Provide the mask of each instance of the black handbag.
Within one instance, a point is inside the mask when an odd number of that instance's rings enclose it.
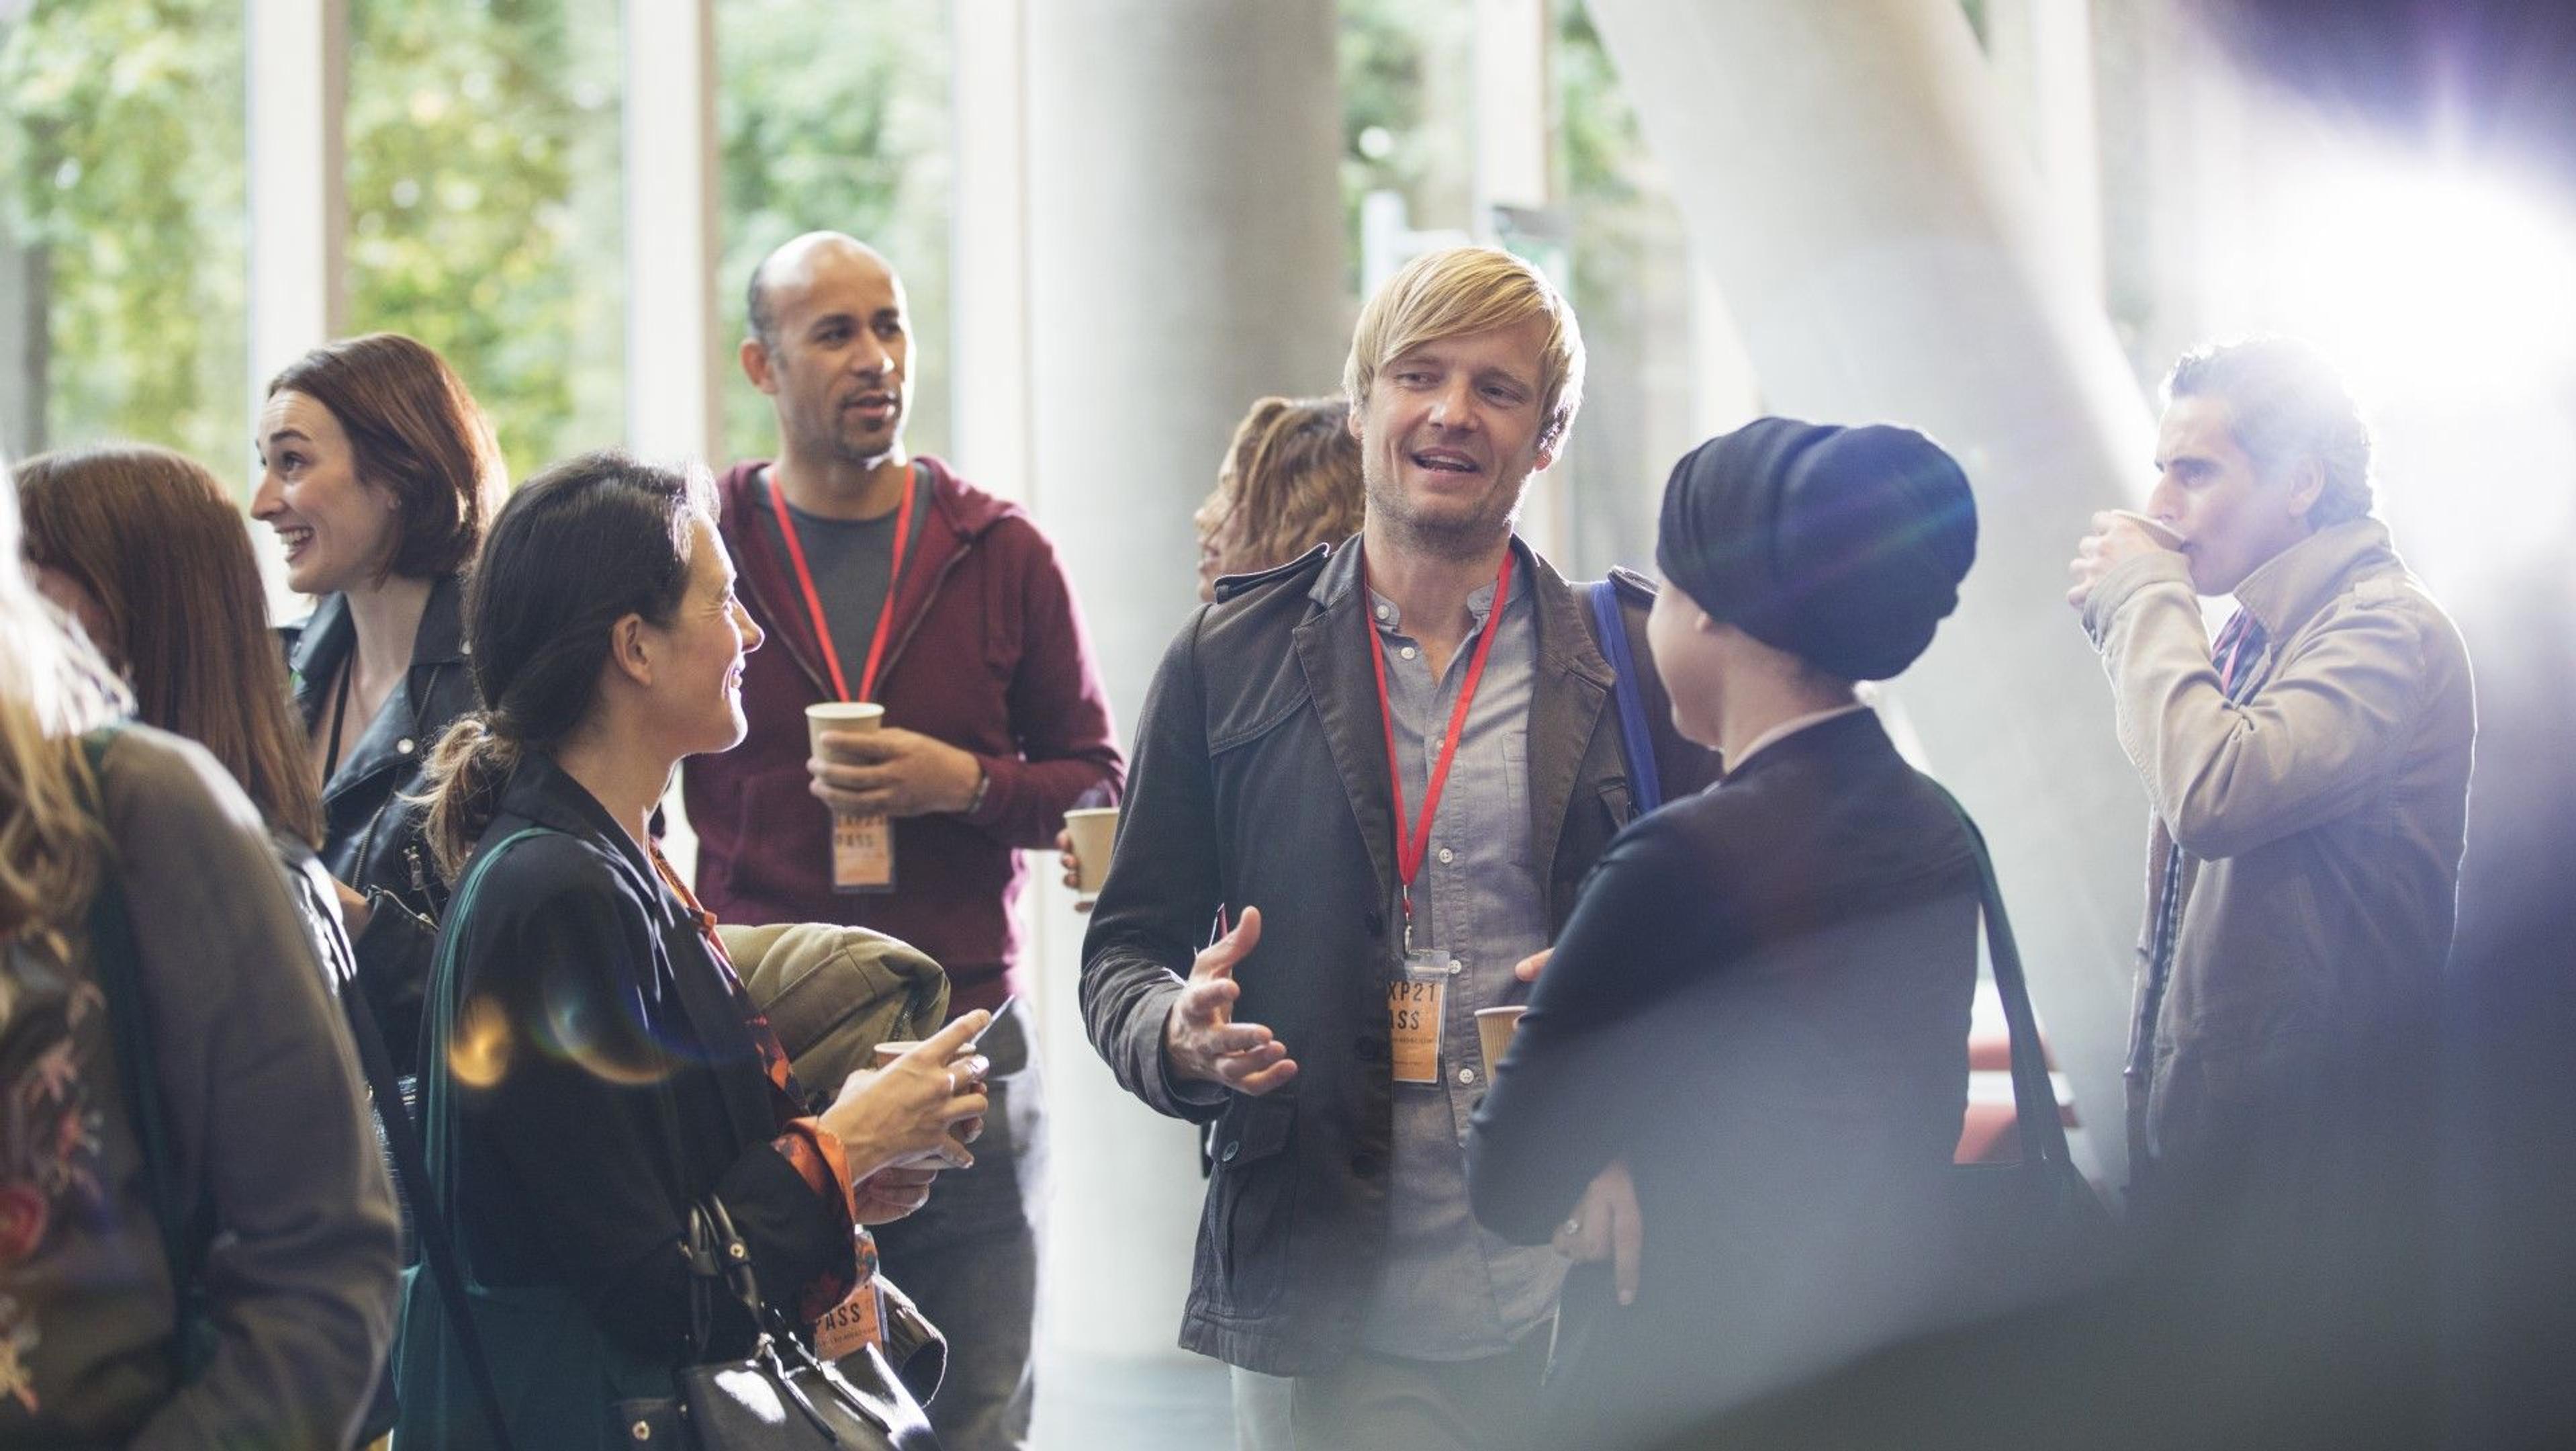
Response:
[[[1952,1166],[1947,1197],[1956,1307],[1973,1317],[2071,1293],[2116,1269],[2118,1238],[2110,1213],[2073,1163],[2019,955],[1986,841],[1965,808],[1943,791],[1967,830],[1977,865],[1990,964],[2008,1031],[2019,1160],[2011,1163]]]
[[[748,1251],[721,1202],[711,1196],[691,1208],[688,1250],[692,1282],[692,1334],[702,1355],[712,1321],[712,1298],[718,1286],[750,1311],[759,1335],[746,1359],[692,1364],[676,1373],[676,1397],[621,1401],[612,1409],[631,1444],[648,1448],[686,1448],[690,1451],[792,1451],[832,1447],[861,1451],[937,1451],[938,1443],[922,1412],[875,1345],[836,1364],[818,1359],[762,1305]]]

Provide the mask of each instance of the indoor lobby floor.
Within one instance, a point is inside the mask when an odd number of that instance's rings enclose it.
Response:
[[[1229,1379],[1225,1365],[1175,1350],[1170,1357],[1146,1361],[1089,1356],[1075,1350],[1055,1349],[1040,1362],[1033,1442],[1037,1451],[1230,1451],[1233,1444]]]

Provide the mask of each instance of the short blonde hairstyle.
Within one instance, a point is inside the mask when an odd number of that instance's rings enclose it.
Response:
[[[1359,318],[1344,373],[1344,388],[1355,410],[1364,409],[1377,371],[1406,351],[1435,340],[1519,326],[1536,317],[1549,323],[1540,358],[1541,444],[1552,447],[1563,439],[1580,406],[1585,363],[1583,343],[1572,309],[1537,267],[1508,252],[1492,247],[1457,247],[1426,253],[1406,265],[1369,300]]]

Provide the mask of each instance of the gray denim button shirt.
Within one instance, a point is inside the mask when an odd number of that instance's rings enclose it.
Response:
[[[1477,1009],[1527,1000],[1512,967],[1548,944],[1547,887],[1532,856],[1527,759],[1536,648],[1534,615],[1524,580],[1516,580],[1462,734],[1413,893],[1413,947],[1439,947],[1460,964],[1445,998],[1438,1084],[1395,1084],[1389,1247],[1362,1320],[1362,1342],[1371,1351],[1451,1362],[1499,1353],[1544,1320],[1555,1304],[1565,1264],[1550,1248],[1512,1246],[1475,1223],[1469,1206],[1463,1147],[1471,1114],[1486,1090],[1474,1014]],[[1385,647],[1388,691],[1409,828],[1413,830],[1478,638],[1471,632],[1437,681],[1393,602],[1371,591],[1371,613]],[[1479,631],[1493,606],[1490,585],[1468,601]]]

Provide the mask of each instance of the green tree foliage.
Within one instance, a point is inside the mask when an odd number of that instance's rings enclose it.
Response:
[[[122,437],[179,447],[239,480],[246,446],[244,58],[241,0],[40,0],[0,34],[0,223],[21,246],[41,251],[46,279],[44,345],[46,441],[57,445]]]
[[[346,111],[349,313],[352,331],[395,330],[417,337],[445,355],[492,417],[515,479],[571,452],[614,444],[623,436],[623,281],[619,17],[616,0],[351,0],[349,85]]]
[[[719,107],[723,185],[721,278],[727,313],[717,368],[725,383],[724,445],[730,457],[765,456],[775,452],[775,425],[767,400],[744,381],[734,358],[742,320],[742,289],[761,256],[795,235],[817,228],[847,232],[880,249],[905,279],[914,332],[915,413],[906,437],[915,450],[943,451],[949,438],[950,72],[945,7],[913,3],[814,3],[810,0],[722,0],[718,7]]]

